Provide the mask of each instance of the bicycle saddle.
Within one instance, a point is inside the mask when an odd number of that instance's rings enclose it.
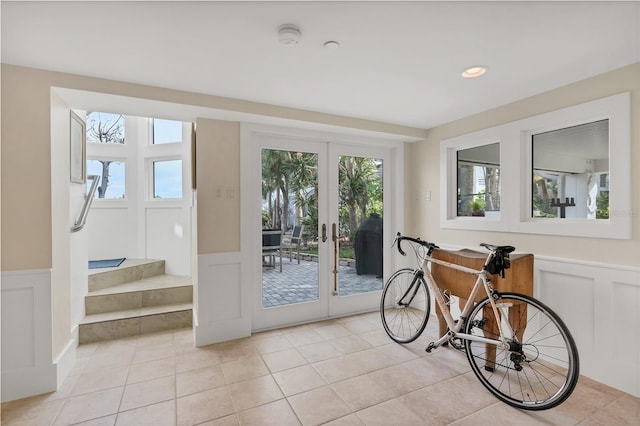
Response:
[[[514,251],[515,251],[515,247],[507,245],[504,246],[494,245],[486,243],[481,243],[480,246],[486,247],[488,250],[496,252],[499,251],[503,253],[510,253]]]

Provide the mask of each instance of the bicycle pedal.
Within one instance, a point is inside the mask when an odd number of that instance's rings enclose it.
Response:
[[[435,342],[430,342],[426,349],[424,350],[428,353],[431,353],[433,349],[437,348],[436,347],[434,343]]]

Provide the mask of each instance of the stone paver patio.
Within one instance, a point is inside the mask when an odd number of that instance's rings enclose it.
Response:
[[[316,300],[318,296],[318,263],[302,259],[299,265],[295,258],[290,263],[288,257],[284,257],[282,262],[283,270],[279,272],[279,259],[277,259],[276,268],[263,267],[263,307],[270,307]],[[343,296],[381,290],[383,285],[382,280],[374,275],[357,275],[355,266],[341,266],[339,268],[339,295]]]

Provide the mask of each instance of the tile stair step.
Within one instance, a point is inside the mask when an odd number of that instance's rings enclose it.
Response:
[[[87,315],[118,311],[170,304],[189,303],[193,302],[193,290],[190,277],[169,275],[160,275],[91,292],[85,297],[85,310]]]
[[[79,340],[80,344],[145,334],[188,327],[192,327],[192,311],[193,305],[189,303],[177,304],[142,308],[91,315],[87,315],[79,324]]]
[[[79,325],[93,324],[103,322],[134,318],[146,316],[162,314],[181,311],[192,310],[193,304],[191,303],[182,303],[178,304],[172,304],[139,308],[103,313],[86,315],[79,323]]]
[[[152,259],[126,259],[119,267],[111,268],[102,268],[89,270],[88,281],[88,286],[89,292],[100,290],[110,287],[117,286],[127,283],[159,275],[165,274],[165,261]]]
[[[164,274],[125,283],[115,286],[93,291],[89,291],[88,296],[100,296],[132,292],[162,289],[175,287],[192,286],[191,277],[187,276],[170,275]]]

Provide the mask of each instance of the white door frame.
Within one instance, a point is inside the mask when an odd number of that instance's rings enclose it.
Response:
[[[390,196],[384,200],[388,205],[390,214],[384,217],[384,242],[391,242],[396,231],[403,230],[404,218],[404,167],[404,144],[395,140],[379,138],[337,134],[308,130],[242,123],[241,128],[240,146],[241,162],[241,249],[242,286],[249,290],[243,294],[251,294],[251,300],[242,302],[244,314],[252,316],[252,330],[256,331],[320,319],[330,316],[341,316],[349,313],[344,306],[332,312],[328,311],[328,295],[320,294],[320,311],[304,316],[298,316],[297,309],[304,313],[305,305],[287,311],[291,313],[273,320],[261,318],[254,314],[257,309],[261,309],[261,294],[256,294],[257,283],[261,280],[260,249],[261,224],[255,212],[261,210],[261,193],[259,185],[261,174],[260,138],[268,139],[272,141],[276,139],[307,141],[311,143],[333,143],[357,146],[384,147],[390,151],[385,169],[386,174],[385,192]],[[385,277],[389,275],[395,268],[394,256],[385,256],[383,266]],[[328,268],[321,272],[320,280],[327,280]],[[330,222],[320,220],[320,223],[327,223],[330,229]]]

